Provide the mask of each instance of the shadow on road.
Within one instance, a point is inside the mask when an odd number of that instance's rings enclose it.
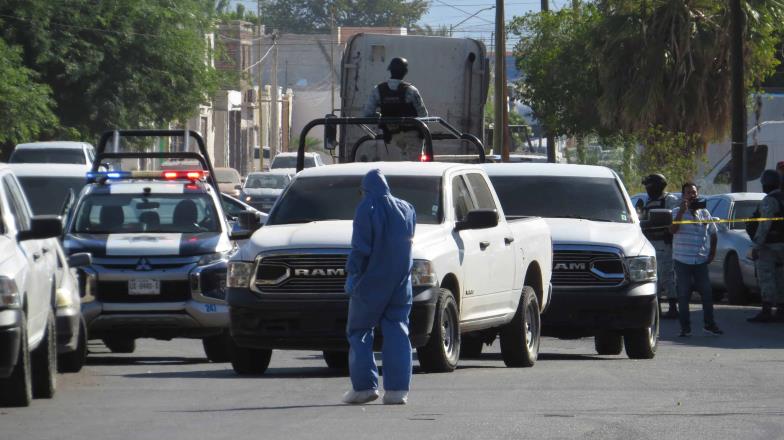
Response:
[[[89,355],[86,361],[86,365],[97,366],[130,365],[188,365],[210,363],[206,358],[188,357],[158,357],[136,356],[101,356]]]
[[[228,412],[251,411],[282,410],[298,409],[319,408],[342,407],[351,407],[356,405],[336,404],[316,404],[312,405],[297,405],[275,406],[248,407],[232,408],[209,409],[191,410],[178,410],[162,411],[169,413],[205,413]]]

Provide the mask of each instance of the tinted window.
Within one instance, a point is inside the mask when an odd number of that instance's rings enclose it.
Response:
[[[507,216],[539,216],[549,218],[580,218],[589,220],[626,223],[631,222],[631,217],[620,189],[614,178],[602,178],[547,176],[492,176],[491,179],[504,211]]]
[[[277,156],[272,160],[271,168],[275,169],[280,168],[296,168],[297,162],[297,156]],[[305,168],[308,168],[316,166],[314,157],[310,156],[305,156]]]
[[[477,173],[469,173],[467,178],[473,192],[478,209],[489,209],[498,210],[491,192],[483,176]]]
[[[72,191],[74,195],[78,195],[85,184],[85,177],[29,177],[18,177],[21,185],[26,195],[34,215],[58,215],[63,214],[62,209],[66,200],[69,196],[69,192]]]
[[[165,232],[180,233],[219,232],[219,222],[209,196],[202,194],[185,194],[152,194],[148,196],[127,194],[92,194],[84,198],[77,210],[74,232],[101,234],[118,233]]]
[[[266,174],[260,175],[251,175],[246,179],[245,188],[256,189],[266,188],[275,189],[283,189],[290,180],[288,176],[284,175]]]
[[[750,218],[758,207],[760,201],[745,201],[741,202],[735,202],[732,217],[733,219],[737,219]],[[730,224],[730,229],[741,229],[745,230],[745,222],[734,222]]]
[[[30,229],[30,217],[22,194],[15,180],[11,176],[7,175],[3,178],[4,187],[11,211],[12,216],[13,215],[17,231],[25,231]]]
[[[18,149],[13,152],[9,160],[10,163],[53,163],[76,164],[85,164],[85,160],[84,153],[79,149],[51,149],[38,148],[34,149]]]
[[[473,210],[475,206],[472,200],[467,186],[462,176],[455,176],[452,181],[452,195],[454,210],[454,216],[457,221],[462,221],[469,211]]]
[[[268,225],[330,220],[352,220],[357,206],[361,199],[360,188],[362,176],[325,176],[298,178],[291,184],[270,214]],[[418,224],[436,224],[442,222],[441,203],[441,177],[416,177],[386,176],[393,195],[414,205]]]

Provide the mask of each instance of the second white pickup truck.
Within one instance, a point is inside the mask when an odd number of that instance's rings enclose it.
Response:
[[[508,222],[487,176],[479,166],[442,163],[399,162],[395,163],[356,163],[306,169],[297,175],[270,213],[267,223],[248,240],[230,262],[227,281],[232,335],[235,342],[232,364],[238,374],[261,374],[268,368],[272,349],[301,349],[322,350],[327,364],[333,368],[346,368],[348,344],[345,334],[348,298],[344,291],[346,259],[351,247],[352,221],[360,196],[360,179],[371,169],[379,168],[387,178],[392,194],[413,204],[418,218],[413,247],[413,305],[410,320],[410,337],[421,367],[428,372],[453,371],[460,357],[461,334],[471,333],[474,341],[485,341],[499,334],[503,360],[508,367],[532,366],[539,354],[540,314],[549,302],[552,261],[552,245],[548,225],[536,216]]]

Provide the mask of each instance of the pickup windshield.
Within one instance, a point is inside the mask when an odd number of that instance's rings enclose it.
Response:
[[[490,176],[506,216],[538,216],[548,218],[573,218],[597,221],[627,223],[631,222],[631,217],[621,191],[613,178],[596,178],[569,176]]]
[[[323,176],[313,177],[297,178],[289,187],[270,214],[267,225],[274,225],[332,220],[352,220],[357,206],[361,199],[360,188],[362,176]],[[411,203],[415,208],[418,224],[440,224],[442,219],[441,177],[425,176],[386,176],[392,195]]]
[[[18,178],[21,184],[32,209],[34,215],[61,215],[66,200],[69,196],[69,191],[73,191],[74,196],[78,196],[86,181],[84,177],[23,176]]]
[[[219,232],[219,223],[212,201],[207,194],[152,194],[148,195],[114,194],[94,194],[86,196],[78,207],[73,232],[95,234],[164,232],[180,233]]]
[[[296,168],[297,164],[297,156],[276,156],[273,160],[270,168],[274,169],[287,168]],[[305,168],[315,167],[316,165],[314,157],[305,156],[304,160],[304,164]]]

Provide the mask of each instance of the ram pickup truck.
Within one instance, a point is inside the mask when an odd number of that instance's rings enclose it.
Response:
[[[552,247],[549,230],[544,220],[532,216],[508,222],[485,172],[478,166],[442,163],[384,162],[333,165],[306,169],[298,174],[279,199],[264,226],[257,230],[230,260],[227,278],[231,333],[235,344],[232,364],[237,374],[261,374],[268,368],[272,349],[322,350],[329,368],[346,368],[348,346],[345,331],[349,300],[344,290],[346,260],[351,247],[352,221],[360,196],[360,180],[371,169],[378,168],[386,175],[392,194],[413,204],[418,222],[413,245],[413,304],[410,320],[410,340],[417,349],[420,366],[427,372],[453,371],[460,357],[461,335],[470,335],[474,341],[486,342],[500,334],[502,357],[507,366],[533,366],[539,350],[540,314],[549,302]]]
[[[522,163],[518,164],[483,164],[497,192],[505,212],[510,216],[534,215],[543,217],[551,229],[554,246],[553,271],[553,298],[551,307],[542,317],[543,335],[567,338],[594,337],[596,352],[603,355],[620,354],[624,347],[629,358],[644,359],[653,358],[656,352],[659,330],[659,311],[657,299],[655,251],[642,232],[636,212],[620,179],[611,169],[599,166]]]

